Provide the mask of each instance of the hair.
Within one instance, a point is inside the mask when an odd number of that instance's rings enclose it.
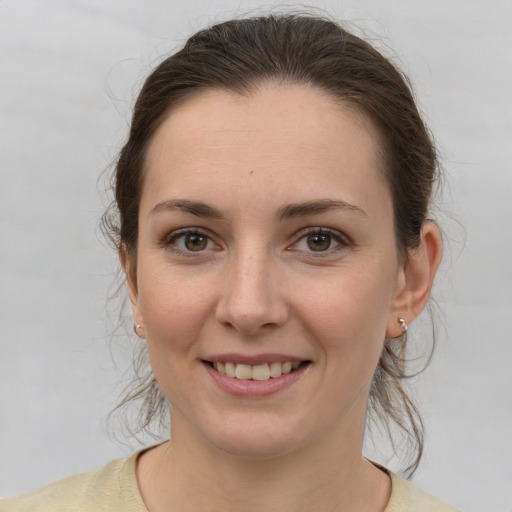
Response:
[[[113,176],[115,199],[101,220],[105,231],[117,249],[124,248],[132,260],[136,262],[137,250],[139,205],[144,177],[144,165],[147,148],[154,134],[166,116],[182,102],[205,90],[216,88],[243,95],[251,93],[264,83],[275,82],[313,87],[329,96],[366,114],[378,129],[383,163],[382,168],[391,194],[394,210],[394,226],[397,251],[405,260],[409,250],[418,247],[421,228],[427,217],[438,170],[437,157],[431,136],[418,111],[407,77],[370,44],[343,28],[340,24],[318,16],[286,14],[274,14],[266,16],[233,20],[217,24],[190,37],[182,49],[162,61],[146,79],[135,105],[128,140],[120,152]],[[423,425],[417,409],[405,390],[403,381],[409,377],[405,356],[405,339],[393,340],[387,338],[371,385],[369,401],[369,419],[380,419],[392,440],[391,425],[395,424],[408,440],[412,455],[405,473],[411,475],[417,467],[423,451]],[[142,356],[135,361],[139,377],[120,405],[134,399],[144,399],[140,414],[141,430],[166,413],[167,404],[147,363],[147,358]]]

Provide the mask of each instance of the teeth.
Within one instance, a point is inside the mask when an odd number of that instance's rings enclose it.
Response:
[[[287,374],[299,367],[301,363],[298,360],[293,362],[286,362],[282,363],[278,362],[266,363],[252,366],[247,364],[237,364],[230,362],[213,362],[213,368],[223,375],[242,380],[250,380],[265,381],[271,378],[277,378],[284,374]]]
[[[269,365],[267,364],[262,364],[260,365],[256,365],[252,367],[252,378],[253,380],[264,381],[269,379],[270,377],[270,372]]]
[[[237,379],[244,380],[248,380],[252,378],[252,368],[250,365],[242,364],[237,364],[235,370],[235,376]]]
[[[290,362],[286,362],[282,364],[282,373],[285,374],[290,373],[292,369],[292,363]]]
[[[235,366],[237,366],[233,363],[227,362],[225,364],[225,375],[232,378],[235,378]]]
[[[275,363],[270,363],[269,367],[270,373],[270,377],[275,378],[281,376],[282,372],[282,364],[278,362],[273,362]]]

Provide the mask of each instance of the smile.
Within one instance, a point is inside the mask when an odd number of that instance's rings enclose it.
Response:
[[[222,375],[235,379],[244,380],[266,381],[272,378],[277,378],[294,371],[307,362],[302,362],[296,361],[292,362],[288,361],[283,363],[279,362],[266,363],[255,365],[243,364],[239,364],[231,362],[209,362],[209,365]]]

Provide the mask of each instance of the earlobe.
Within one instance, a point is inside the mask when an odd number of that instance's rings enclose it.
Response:
[[[129,254],[129,250],[123,242],[119,249],[119,256],[121,264],[125,274],[134,322],[134,329],[137,336],[141,337],[141,329],[143,326],[143,319],[138,307],[138,292],[137,279],[136,266],[134,257]]]
[[[409,258],[400,272],[396,293],[392,309],[389,314],[386,336],[391,337],[400,336],[401,332],[399,318],[404,319],[409,325],[422,312],[430,297],[434,279],[442,257],[442,239],[438,226],[432,221],[425,221],[422,227],[420,243],[418,247],[409,251]]]

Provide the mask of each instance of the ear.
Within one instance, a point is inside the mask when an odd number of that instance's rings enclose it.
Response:
[[[133,317],[134,325],[143,325],[143,318],[138,307],[138,288],[137,283],[136,260],[134,256],[130,252],[124,243],[119,247],[119,256],[122,268],[125,274]],[[135,329],[137,336],[142,337],[140,333],[143,333],[143,328],[139,329]]]
[[[438,226],[432,221],[425,221],[422,227],[420,237],[420,243],[418,247],[409,251],[408,259],[400,270],[395,291],[395,296],[388,320],[386,331],[386,336],[393,338],[402,335],[399,318],[404,319],[409,325],[421,313],[429,300],[435,276],[442,257],[442,239]]]

